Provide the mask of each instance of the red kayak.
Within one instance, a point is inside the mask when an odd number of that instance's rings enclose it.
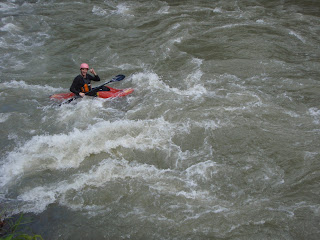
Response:
[[[102,98],[109,98],[122,97],[127,95],[133,92],[135,90],[131,88],[123,89],[117,89],[109,87],[110,89],[110,91],[101,91],[97,92],[97,97]],[[75,94],[71,92],[67,93],[65,93],[55,94],[51,96],[50,95],[50,99],[60,100],[64,100],[72,98],[76,95]]]

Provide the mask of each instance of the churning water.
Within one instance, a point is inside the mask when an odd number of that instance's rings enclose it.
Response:
[[[320,2],[315,0],[300,1],[290,0],[252,0],[146,1],[140,0],[122,1],[2,0],[0,4],[0,125],[0,198],[1,210],[11,215],[23,213],[33,217],[32,229],[46,239],[175,239],[179,240],[226,239],[318,239],[320,234],[320,85]],[[134,92],[126,97],[115,99],[95,99],[88,97],[61,106],[48,98],[53,93],[68,92],[73,78],[79,74],[79,64],[87,61],[105,83],[118,73],[126,75],[125,81],[109,84],[115,88],[135,88]]]

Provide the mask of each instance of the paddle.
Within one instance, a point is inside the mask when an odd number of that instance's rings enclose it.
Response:
[[[100,88],[107,84],[114,82],[120,81],[124,79],[126,77],[123,75],[118,75],[114,77],[109,81],[97,87],[96,87],[90,91],[85,93],[85,95],[89,95],[88,94],[93,92],[94,91],[96,90],[94,89]],[[74,97],[61,104],[60,105],[69,103],[76,99],[80,97],[81,96],[78,96]]]

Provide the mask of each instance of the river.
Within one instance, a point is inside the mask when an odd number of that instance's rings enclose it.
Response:
[[[121,1],[2,0],[0,4],[0,200],[0,211],[11,216],[24,215],[32,218],[31,229],[45,239],[168,239],[183,240],[228,239],[317,240],[320,234],[320,56],[320,2],[313,0],[253,0],[145,1],[141,0]],[[84,62],[94,69],[104,83],[119,73],[127,77],[121,82],[110,83],[110,88],[135,88],[133,93],[122,98],[106,99],[87,97],[59,106],[59,102],[50,99],[50,95],[68,91],[74,77],[79,74],[79,65]]]

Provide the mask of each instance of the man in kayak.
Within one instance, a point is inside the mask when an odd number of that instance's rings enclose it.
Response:
[[[89,70],[89,65],[83,62],[80,66],[80,74],[74,78],[73,82],[70,88],[70,91],[74,93],[77,96],[84,97],[86,93],[90,91],[89,96],[96,96],[97,92],[100,91],[107,91],[111,90],[107,87],[103,86],[99,88],[91,88],[91,81],[100,81],[100,78],[92,67],[89,72],[93,74],[93,76],[87,73]]]

